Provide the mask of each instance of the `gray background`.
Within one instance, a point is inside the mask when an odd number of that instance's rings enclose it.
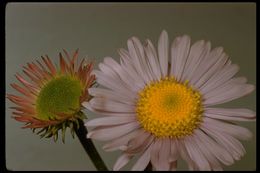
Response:
[[[149,38],[156,44],[160,33],[164,28],[168,31],[171,41],[177,36],[184,34],[190,35],[193,42],[200,39],[210,40],[213,47],[222,46],[230,56],[233,62],[239,64],[240,68],[238,75],[243,75],[247,77],[249,83],[255,84],[256,64],[256,5],[252,3],[210,3],[153,3],[149,4],[137,3],[38,3],[8,3],[6,7],[6,93],[17,93],[8,85],[16,81],[14,74],[22,71],[22,65],[37,59],[42,55],[48,54],[57,63],[59,52],[64,48],[71,52],[78,48],[80,49],[79,57],[89,57],[95,60],[96,64],[102,60],[104,56],[112,56],[118,60],[117,48],[126,47],[126,42],[129,37],[136,36],[143,40]],[[6,100],[6,167],[11,170],[96,170],[86,155],[77,138],[73,139],[70,134],[66,132],[66,142],[65,146],[61,141],[55,143],[50,139],[42,139],[38,136],[31,133],[30,129],[24,130],[19,129],[24,124],[11,120],[11,111],[7,108],[14,105]],[[253,170],[256,166],[256,129],[255,122],[241,123],[255,134],[252,140],[243,142],[247,152],[243,158],[224,170]],[[255,110],[256,106],[255,90],[251,95],[231,102],[222,106],[229,107],[243,107]],[[101,148],[102,143],[94,141],[98,150],[110,169],[121,152],[104,152]],[[184,162],[179,162],[179,171],[187,168]],[[132,162],[122,170],[128,170],[134,162]],[[85,111],[91,119],[95,114]]]

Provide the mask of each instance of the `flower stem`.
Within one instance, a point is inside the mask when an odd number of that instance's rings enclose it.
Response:
[[[79,120],[79,128],[77,129],[75,129],[77,135],[80,141],[86,152],[89,156],[92,162],[95,166],[98,171],[108,171],[108,169],[97,151],[91,139],[86,138],[87,133],[88,133],[86,128],[85,128],[83,120]]]

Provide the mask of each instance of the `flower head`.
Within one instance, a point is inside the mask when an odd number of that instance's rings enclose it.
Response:
[[[190,37],[186,35],[178,37],[173,41],[170,50],[167,32],[163,31],[158,42],[158,52],[149,39],[144,45],[135,36],[127,41],[128,51],[124,49],[119,49],[120,59],[120,64],[108,56],[99,65],[100,71],[93,71],[97,78],[97,82],[107,88],[90,88],[89,93],[94,97],[89,103],[82,103],[85,107],[94,112],[105,116],[90,120],[86,123],[86,127],[95,127],[87,136],[91,138],[104,141],[110,141],[102,147],[108,151],[121,150],[122,154],[114,165],[114,170],[118,170],[126,164],[136,155],[140,156],[132,170],[143,170],[150,162],[155,170],[176,170],[177,160],[181,158],[187,162],[190,170],[222,170],[222,164],[227,165],[233,164],[235,160],[239,160],[245,153],[245,149],[238,139],[244,140],[251,138],[252,132],[230,121],[249,121],[255,119],[255,112],[245,108],[218,108],[213,106],[233,100],[246,95],[254,90],[254,86],[246,83],[246,77],[233,77],[239,70],[238,65],[233,64],[221,46],[212,50],[210,42],[198,41],[191,45]]]
[[[67,127],[71,128],[72,135],[74,135],[74,131],[78,124],[78,120],[84,118],[81,103],[89,100],[88,88],[94,84],[95,76],[90,74],[93,67],[93,63],[86,64],[85,59],[82,60],[79,66],[77,65],[78,51],[77,49],[72,57],[64,50],[65,55],[67,59],[67,63],[66,61],[61,53],[59,54],[60,58],[59,66],[57,68],[46,54],[45,58],[42,55],[42,62],[38,61],[30,63],[23,67],[23,71],[29,79],[28,81],[17,72],[16,77],[23,86],[15,83],[11,84],[11,86],[24,96],[19,96],[11,94],[7,94],[8,99],[16,104],[16,107],[10,107],[16,111],[13,112],[14,118],[18,121],[28,124],[22,128],[26,128],[36,129],[41,129],[36,133],[41,135],[41,137],[54,137],[55,142],[58,137],[58,131],[62,129],[62,139],[64,143],[65,131]]]

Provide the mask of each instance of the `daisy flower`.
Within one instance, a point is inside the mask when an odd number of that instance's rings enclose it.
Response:
[[[74,138],[74,129],[79,127],[78,121],[83,119],[85,117],[82,111],[81,103],[89,99],[88,88],[94,84],[95,76],[90,74],[93,67],[92,63],[86,64],[85,59],[82,59],[80,65],[77,65],[78,50],[77,49],[71,58],[65,49],[64,52],[67,59],[67,63],[61,52],[59,55],[60,60],[58,68],[55,66],[48,56],[42,57],[42,62],[38,61],[26,64],[28,65],[23,67],[23,72],[29,78],[27,79],[18,73],[15,76],[22,85],[14,83],[10,85],[19,92],[22,96],[7,94],[7,98],[17,105],[10,108],[14,109],[13,116],[16,121],[27,123],[23,128],[32,128],[34,133],[36,129],[41,129],[36,133],[41,135],[41,137],[54,137],[55,142],[58,137],[58,131],[62,129],[62,140],[64,141],[66,128],[69,127]]]
[[[203,40],[191,44],[190,36],[184,35],[176,38],[169,49],[169,42],[167,32],[163,31],[160,36],[157,51],[149,39],[143,46],[137,37],[130,38],[127,42],[128,50],[120,49],[120,64],[109,57],[105,57],[103,62],[99,64],[100,70],[93,71],[97,78],[97,82],[105,87],[101,88],[90,88],[89,92],[93,97],[90,102],[82,103],[86,108],[96,113],[104,116],[87,121],[85,127],[96,127],[86,136],[101,141],[109,141],[102,147],[107,151],[121,150],[122,154],[115,163],[113,169],[118,170],[128,163],[135,155],[138,159],[131,170],[144,170],[150,162],[154,170],[176,170],[178,158],[186,161],[190,170],[222,170],[222,164],[227,165],[233,164],[235,160],[239,160],[246,152],[239,140],[248,140],[252,135],[250,131],[229,121],[250,121],[255,119],[255,112],[245,108],[217,108],[212,106],[231,101],[248,94],[254,90],[254,86],[246,83],[247,79],[243,77],[233,77],[239,70],[238,65],[233,64],[221,47],[211,49],[211,43]]]

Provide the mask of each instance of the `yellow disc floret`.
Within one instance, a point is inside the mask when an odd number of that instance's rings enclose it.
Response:
[[[139,98],[137,102],[137,118],[143,128],[157,137],[164,137],[179,138],[188,135],[192,134],[193,130],[197,128],[202,118],[202,113],[201,96],[199,92],[195,90],[188,86],[188,82],[183,83],[179,83],[173,78],[164,78],[159,81],[151,83],[144,88],[139,94]]]

